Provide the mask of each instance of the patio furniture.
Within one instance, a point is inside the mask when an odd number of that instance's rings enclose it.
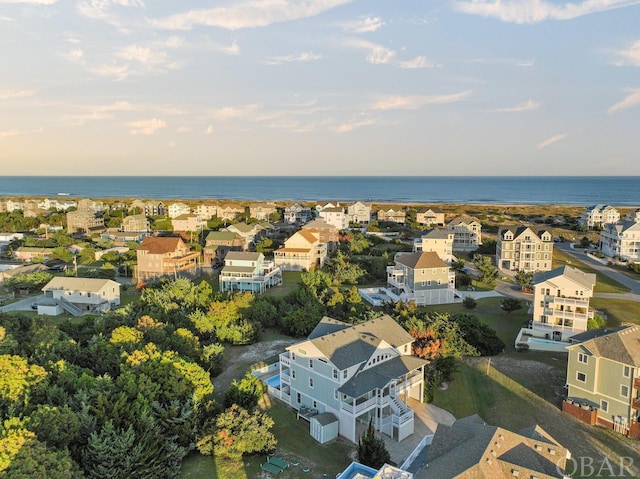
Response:
[[[271,463],[267,462],[268,463],[261,464],[261,469],[272,474],[278,474],[283,471],[282,470],[282,469]]]
[[[289,463],[282,458],[278,456],[273,456],[268,458],[268,462],[283,470],[288,467],[289,467]]]

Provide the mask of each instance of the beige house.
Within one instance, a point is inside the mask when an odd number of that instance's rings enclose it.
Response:
[[[150,232],[150,224],[146,216],[142,214],[137,215],[130,215],[124,218],[121,226],[120,231],[125,232]]]
[[[640,327],[636,325],[629,325],[610,330],[593,330],[572,338],[573,340],[586,339],[567,347],[569,353],[568,357],[566,382],[568,387],[567,399],[563,404],[563,410],[591,424],[599,424],[635,438],[640,438]]]
[[[634,209],[630,211],[626,214],[625,219],[632,222],[640,222],[640,208],[636,209]]]
[[[445,215],[443,211],[437,208],[425,207],[417,210],[416,215],[416,222],[421,225],[426,226],[444,226],[445,222]]]
[[[223,230],[235,234],[242,239],[242,249],[246,251],[254,247],[258,240],[265,235],[265,228],[259,224],[255,223],[251,224],[243,223],[236,223],[229,226]]]
[[[482,244],[482,226],[479,220],[470,216],[463,215],[455,218],[446,224],[446,229],[452,231],[454,234],[454,239],[453,250],[465,252],[474,251]]]
[[[67,230],[69,234],[81,233],[88,235],[105,231],[104,219],[96,216],[94,212],[87,210],[77,210],[66,213],[67,225]]]
[[[394,260],[396,265],[387,267],[387,288],[404,302],[414,301],[418,305],[424,305],[453,303],[455,296],[455,273],[435,252],[415,252],[413,253],[396,253]]]
[[[218,205],[204,204],[200,204],[195,208],[194,212],[204,220],[209,220],[215,216],[217,216],[218,209]]]
[[[142,242],[137,251],[137,256],[136,277],[142,282],[158,280],[164,277],[176,278],[177,277],[188,277],[192,278],[196,276],[198,272],[198,261],[201,255],[197,252],[191,252],[186,244],[179,237],[147,237]]]
[[[583,211],[578,222],[579,225],[588,229],[592,229],[595,227],[602,227],[606,224],[619,222],[620,214],[613,206],[599,204],[590,207]]]
[[[144,214],[149,217],[158,216],[164,216],[166,212],[165,204],[161,201],[149,201],[144,204]]]
[[[533,277],[534,292],[532,328],[539,331],[549,338],[556,340],[563,341],[576,334],[587,330],[587,323],[594,315],[594,310],[588,305],[596,283],[596,275],[567,266],[563,266],[550,271],[537,273]]]
[[[381,209],[377,211],[377,220],[380,221],[393,222],[403,224],[406,222],[406,212],[403,210],[395,210],[390,208],[388,209]]]
[[[204,256],[204,265],[220,264],[225,258],[230,251],[243,251],[244,239],[237,234],[229,231],[222,230],[209,232],[205,240],[205,245],[203,250]]]
[[[258,204],[253,204],[249,206],[249,210],[251,218],[257,219],[261,221],[274,221],[274,214],[278,212],[274,204],[267,203],[263,204]]]
[[[543,229],[536,231],[526,226],[515,226],[501,229],[498,233],[496,251],[496,262],[498,269],[531,272],[551,270],[553,251],[553,239],[551,233],[547,230]]]
[[[50,258],[54,248],[46,247],[18,247],[14,252],[14,258],[19,260],[26,261],[30,261],[36,258],[46,259]]]
[[[321,243],[326,244],[329,251],[332,251],[336,249],[339,243],[339,230],[333,225],[328,223],[322,219],[316,219],[302,226],[302,229],[313,233],[317,233]]]
[[[200,217],[194,214],[186,214],[180,215],[172,219],[172,227],[174,232],[200,231],[206,224]]]
[[[347,207],[347,212],[348,220],[351,222],[365,225],[369,223],[371,219],[371,205],[361,201],[357,201]]]
[[[426,232],[419,238],[415,239],[413,249],[414,252],[433,252],[446,262],[450,264],[458,260],[453,253],[454,234],[451,230],[437,229],[434,228]]]
[[[600,240],[599,244],[600,250],[605,256],[612,257],[618,257],[625,260],[636,262],[640,261],[640,222],[634,222],[625,220],[610,224],[605,224],[600,234]]]
[[[235,221],[238,214],[241,214],[245,212],[245,209],[243,207],[231,205],[227,205],[225,206],[219,206],[217,210],[217,217],[222,220],[231,221]]]
[[[96,314],[120,305],[120,285],[115,281],[107,279],[79,278],[75,277],[55,277],[42,288],[43,296],[38,298],[36,302],[39,314],[54,316],[67,312],[75,316],[86,314]]]
[[[319,234],[304,229],[297,232],[285,241],[284,246],[274,251],[274,257],[275,265],[279,267],[284,271],[298,271],[315,269],[323,266],[327,256],[327,245],[321,242],[319,238]]]

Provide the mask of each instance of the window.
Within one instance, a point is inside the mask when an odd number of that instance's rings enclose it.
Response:
[[[299,403],[301,402],[301,395],[300,393],[296,393],[296,402]]]
[[[620,395],[624,397],[628,397],[629,395],[629,387],[626,385],[621,385],[620,388]]]
[[[588,357],[587,355],[583,353],[579,353],[578,356],[578,362],[585,364],[589,363],[588,362]]]
[[[313,378],[309,378],[309,387],[312,388],[314,387],[314,382]]]
[[[292,369],[291,371],[291,375],[292,379],[296,379],[296,371]]]
[[[608,401],[605,400],[601,400],[600,405],[600,409],[604,412],[608,412]]]
[[[314,409],[317,408],[317,402],[318,401],[314,400],[313,399],[312,406]]]
[[[627,378],[629,378],[631,375],[631,367],[629,366],[624,366],[623,372],[623,376]]]
[[[408,345],[404,345],[404,353],[407,353],[408,351]]]
[[[581,382],[586,382],[586,374],[581,372],[577,372],[577,374],[576,379]]]
[[[344,370],[343,373],[343,379],[347,379],[348,375],[348,371],[346,370]]]
[[[309,367],[311,369],[313,369],[313,359],[309,359],[309,363],[308,361]]]
[[[294,361],[295,361],[296,357],[295,352],[291,352],[291,360]]]
[[[337,389],[334,389],[334,399],[338,400],[339,399],[339,395]]]
[[[338,373],[337,369],[333,369],[333,370],[332,374],[334,379],[338,379]]]

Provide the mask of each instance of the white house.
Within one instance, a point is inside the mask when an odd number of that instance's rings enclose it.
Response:
[[[600,250],[605,256],[614,257],[619,257],[622,259],[636,262],[640,260],[640,222],[634,222],[626,220],[622,220],[612,224],[605,224],[600,234]]]
[[[235,291],[257,293],[264,293],[268,288],[282,284],[282,274],[280,268],[276,266],[274,261],[266,261],[262,253],[230,251],[226,256],[224,260],[225,265],[220,273],[219,278],[220,291]]]
[[[86,314],[96,314],[120,305],[120,286],[117,282],[107,279],[80,278],[74,277],[55,277],[42,288],[44,295],[38,298],[37,303],[38,314],[44,314],[52,316],[61,314],[65,311],[75,316]]]
[[[361,201],[357,201],[347,207],[347,215],[350,222],[361,224],[367,224],[370,222],[372,209],[370,204],[365,203]]]
[[[342,207],[324,207],[319,213],[319,217],[322,218],[325,222],[334,226],[339,230],[343,230],[348,228],[349,224],[349,218]]]
[[[588,208],[582,212],[578,224],[589,229],[593,229],[595,227],[602,227],[606,224],[615,223],[620,220],[620,214],[613,206],[598,204]]]
[[[171,219],[177,218],[182,215],[187,215],[191,213],[191,209],[187,204],[180,202],[169,204],[168,209],[168,214]]]

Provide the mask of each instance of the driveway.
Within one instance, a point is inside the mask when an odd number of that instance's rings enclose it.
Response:
[[[7,305],[0,307],[0,312],[21,311],[32,311],[31,304],[36,301],[37,297],[26,297],[28,298],[21,299],[17,301]]]

